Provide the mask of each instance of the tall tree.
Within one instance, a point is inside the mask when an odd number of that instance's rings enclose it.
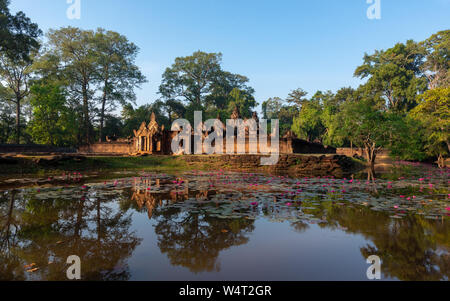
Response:
[[[450,85],[450,30],[444,30],[433,35],[428,39],[420,44],[425,48],[426,60],[421,68],[428,80],[429,85],[429,89],[433,89]]]
[[[4,82],[12,97],[5,101],[10,101],[15,104],[16,118],[16,131],[15,136],[16,143],[20,143],[21,133],[21,105],[24,98],[28,95],[29,91],[30,68],[32,61],[32,57],[38,50],[40,46],[37,38],[42,34],[37,25],[30,20],[23,12],[19,12],[15,15],[11,14],[8,9],[9,1],[5,0],[0,0],[0,81]]]
[[[77,141],[76,132],[76,115],[72,113],[67,103],[64,91],[58,86],[50,84],[44,85],[35,84],[31,87],[30,102],[33,114],[27,130],[32,135],[34,142],[41,144],[57,146],[71,146],[75,145]]]
[[[0,0],[0,52],[14,61],[30,60],[30,53],[39,48],[38,38],[42,33],[37,24],[31,22],[31,21],[23,12],[19,12],[14,15],[11,14],[8,8],[10,1],[8,0]]]
[[[136,56],[139,50],[137,46],[129,41],[126,37],[116,32],[98,29],[96,33],[94,42],[96,54],[98,61],[98,79],[101,84],[100,111],[100,129],[99,134],[101,142],[105,139],[103,131],[104,125],[105,115],[108,105],[114,109],[117,102],[123,106],[128,102],[135,103],[136,96],[134,90],[142,84],[146,82],[145,76],[140,72],[139,67],[135,65]]]
[[[376,51],[371,55],[366,54],[364,57],[364,64],[357,68],[354,75],[362,79],[368,78],[367,83],[363,86],[368,90],[367,93],[378,93],[382,95],[388,109],[399,111],[406,111],[412,109],[416,104],[416,96],[426,90],[427,84],[426,78],[422,75],[421,71],[424,55],[424,50],[419,44],[409,39],[406,44],[400,43],[385,51]]]
[[[4,53],[0,53],[0,77],[5,83],[6,87],[9,91],[8,95],[10,95],[9,101],[14,104],[16,114],[15,123],[15,142],[20,145],[21,131],[22,127],[21,122],[21,107],[23,100],[29,95],[29,84],[31,73],[31,60],[13,60]]]
[[[321,119],[322,110],[322,106],[318,100],[310,100],[303,103],[302,107],[298,116],[294,117],[292,128],[293,131],[298,137],[303,138],[310,142],[311,142],[317,139],[320,139],[323,133],[324,129]]]
[[[348,102],[343,104],[341,112],[339,113],[336,121],[340,126],[337,134],[350,140],[357,146],[363,148],[365,152],[367,160],[372,167],[374,166],[377,155],[383,146],[387,145],[392,137],[392,133],[396,132],[391,127],[392,124],[389,121],[389,117],[386,112],[377,108],[371,100],[367,100],[356,102]]]
[[[93,96],[95,92],[95,86],[98,82],[98,57],[96,54],[94,40],[94,32],[82,30],[78,28],[68,27],[55,30],[49,30],[47,37],[47,44],[44,52],[35,67],[45,76],[52,78],[58,81],[67,87],[68,96],[76,106],[81,103],[82,119],[83,141],[87,143],[91,142],[91,119],[90,112],[94,104]]]
[[[291,128],[293,123],[293,119],[299,114],[299,107],[296,105],[287,105],[284,100],[278,97],[273,97],[262,103],[262,110],[264,119],[278,119],[280,128],[280,135],[282,136],[288,132]]]
[[[444,167],[444,157],[450,154],[450,87],[444,88],[437,88],[426,92],[418,98],[421,100],[418,106],[409,113],[418,123],[422,125],[425,130],[425,136],[427,141],[425,147],[429,155],[437,156],[439,167]]]
[[[282,99],[278,97],[272,97],[267,100],[263,102],[261,106],[262,106],[263,118],[265,119],[269,119],[278,118],[278,114],[283,106],[283,99]]]
[[[168,116],[169,124],[173,124],[172,123],[174,120],[182,118],[186,113],[186,109],[185,107],[180,101],[172,99],[168,99],[164,104],[165,111],[166,111]]]
[[[291,104],[296,105],[300,108],[301,107],[303,102],[307,100],[306,97],[308,93],[302,89],[300,88],[299,88],[292,91],[291,92],[286,99],[287,102]]]
[[[14,109],[13,105],[9,100],[13,98],[9,94],[7,89],[0,83],[0,103],[3,103],[0,106],[0,143],[7,143],[9,139],[14,131]]]
[[[207,53],[198,51],[189,56],[176,58],[175,63],[164,72],[162,82],[159,88],[159,92],[165,101],[175,101],[186,105],[186,116],[183,117],[191,118],[194,110],[206,110],[208,115],[216,114],[208,117],[216,117],[219,112],[228,112],[231,101],[235,100],[232,95],[233,89],[238,89],[241,98],[252,102],[254,90],[246,84],[249,82],[247,77],[222,70],[221,66],[222,54],[218,53]],[[256,103],[253,104],[248,107],[253,108]],[[250,112],[240,112],[245,115]],[[233,95],[236,96],[235,91]]]
[[[230,116],[234,109],[237,108],[243,118],[250,118],[252,115],[252,110],[250,110],[256,106],[256,102],[252,95],[249,95],[243,91],[237,88],[235,88],[230,92],[229,96],[228,107],[228,116]]]
[[[205,105],[206,96],[211,93],[215,79],[219,76],[221,69],[220,63],[223,55],[219,53],[207,53],[198,51],[189,56],[176,58],[174,64],[164,72],[162,82],[159,89],[160,94],[167,99],[179,99],[189,104],[193,104],[200,107]]]

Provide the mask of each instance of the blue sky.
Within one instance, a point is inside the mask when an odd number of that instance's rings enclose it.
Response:
[[[81,20],[69,20],[66,15],[67,0],[11,0],[11,11],[22,10],[45,31],[50,28],[57,28],[69,25],[86,29],[103,28],[116,31],[126,36],[141,48],[137,63],[149,80],[138,93],[138,104],[149,103],[158,98],[157,92],[163,71],[173,63],[176,57],[189,55],[198,50],[209,52],[221,52],[223,56],[223,69],[249,77],[251,86],[256,90],[255,96],[259,104],[270,97],[285,97],[292,90],[300,87],[312,94],[318,90],[335,90],[345,86],[358,86],[361,82],[352,76],[355,68],[361,64],[364,53],[391,47],[397,42],[409,39],[422,40],[438,31],[450,28],[450,0],[381,0],[381,20],[368,20],[366,13],[369,4],[364,0],[270,0],[119,0],[81,0]]]

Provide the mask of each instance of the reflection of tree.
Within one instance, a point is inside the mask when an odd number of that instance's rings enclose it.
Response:
[[[310,226],[306,223],[302,222],[295,222],[291,223],[291,225],[296,232],[301,233],[306,231],[309,227]]]
[[[162,253],[167,253],[172,264],[189,268],[193,272],[212,271],[221,269],[217,260],[220,251],[235,245],[241,245],[248,242],[246,235],[254,230],[253,221],[244,219],[224,220],[207,215],[190,212],[190,209],[177,209],[163,205],[185,202],[189,197],[193,197],[202,204],[214,192],[207,190],[200,191],[188,189],[188,180],[183,187],[164,193],[154,193],[137,186],[133,189],[133,194],[131,199],[139,211],[147,211],[148,217],[156,220],[155,232],[158,236],[158,245]]]
[[[96,197],[86,192],[81,199],[70,200],[64,199],[40,200],[31,195],[25,200],[20,216],[21,220],[17,234],[18,240],[14,248],[9,248],[20,261],[22,272],[24,264],[36,263],[39,270],[32,275],[37,278],[45,280],[65,280],[67,265],[66,260],[69,255],[78,255],[81,260],[82,276],[83,280],[126,280],[130,276],[125,261],[140,242],[134,233],[130,233],[131,217],[124,211],[118,209],[112,204],[117,200],[110,196]],[[17,275],[8,275],[6,279],[18,279]]]
[[[25,279],[25,274],[21,264],[20,258],[14,255],[13,249],[17,246],[18,242],[17,234],[18,230],[19,217],[15,209],[17,205],[16,196],[17,192],[13,190],[5,192],[0,195],[0,280],[6,280],[10,279],[23,280]]]
[[[402,219],[392,219],[385,213],[373,211],[367,208],[354,208],[335,206],[327,209],[327,219],[329,224],[324,227],[343,227],[347,228],[346,232],[360,234],[373,243],[360,249],[365,259],[371,255],[378,255],[382,260],[382,271],[386,276],[395,277],[401,280],[439,280],[446,279],[450,276],[449,272],[450,258],[448,254],[450,243],[450,228],[448,222],[431,221],[418,216],[409,216]]]
[[[246,244],[249,239],[246,235],[254,230],[253,221],[245,219],[220,219],[203,214],[188,212],[173,208],[159,208],[154,214],[157,221],[155,228],[155,232],[158,237],[158,245],[162,253],[166,253],[173,265],[177,265],[189,268],[189,270],[195,273],[207,271],[220,271],[220,265],[217,261],[220,251],[235,246]]]

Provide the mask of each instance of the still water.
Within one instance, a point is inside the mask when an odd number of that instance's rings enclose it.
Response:
[[[365,259],[376,254],[382,259],[381,271],[383,280],[448,280],[450,273],[450,213],[449,170],[440,170],[429,167],[405,177],[392,173],[376,179],[370,176],[341,179],[330,177],[317,178],[280,176],[264,174],[217,171],[196,171],[177,174],[148,174],[91,183],[81,183],[77,175],[63,175],[63,184],[56,186],[15,188],[0,190],[0,280],[66,280],[67,256],[76,255],[81,258],[81,275],[83,280],[367,280],[366,272],[369,266]]]

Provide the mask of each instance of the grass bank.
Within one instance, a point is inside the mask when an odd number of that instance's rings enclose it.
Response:
[[[81,161],[71,160],[49,163],[45,161],[45,157],[24,157],[18,158],[16,163],[10,164],[0,164],[0,172],[1,176],[21,175],[58,175],[64,172],[93,172],[104,173],[110,171],[152,171],[165,172],[186,170],[198,168],[202,168],[205,166],[188,164],[182,157],[166,156],[148,156],[146,157],[88,157]],[[44,159],[39,162],[39,159]]]

